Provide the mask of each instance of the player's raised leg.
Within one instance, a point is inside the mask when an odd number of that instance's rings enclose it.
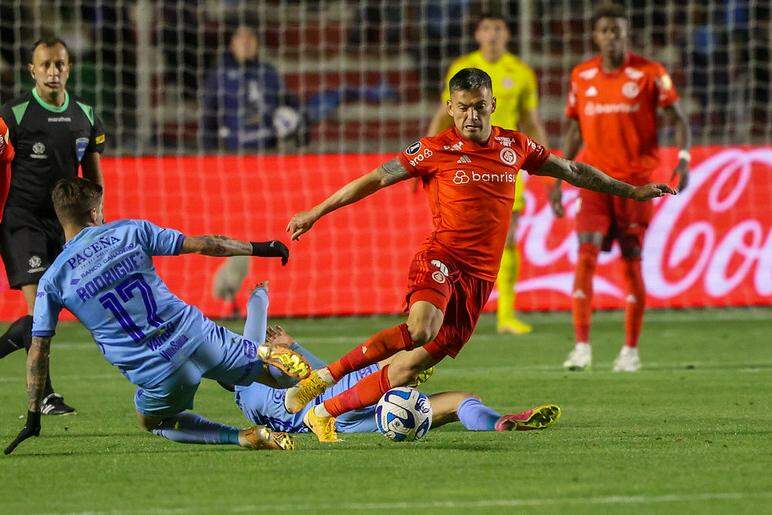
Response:
[[[593,280],[597,263],[598,255],[604,234],[596,232],[580,232],[578,236],[579,240],[579,257],[576,266],[575,277],[572,292],[572,310],[575,338],[575,346],[562,366],[571,370],[583,370],[591,365],[592,360],[589,336],[592,312]]]
[[[321,369],[314,371],[309,378],[300,382],[296,387],[289,389],[285,398],[285,404],[289,412],[294,413],[301,411],[303,407],[347,374],[389,357],[403,350],[409,350],[431,341],[436,335],[442,325],[443,312],[433,304],[424,300],[417,300],[411,305],[407,322],[381,331],[336,361]],[[343,404],[337,405],[336,412],[342,407],[351,405],[350,409],[368,405],[360,403],[370,399],[377,392],[381,391],[383,385],[388,383],[385,379],[382,384],[371,378],[361,392],[364,396],[349,397]],[[388,388],[380,393],[371,403],[377,401]],[[330,416],[321,411],[320,416]],[[364,394],[365,388],[368,393]]]

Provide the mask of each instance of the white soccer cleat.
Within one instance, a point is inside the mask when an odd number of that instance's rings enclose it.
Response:
[[[584,343],[577,343],[562,366],[567,370],[576,371],[580,371],[590,367],[592,362],[591,345]]]
[[[613,372],[636,372],[641,368],[641,364],[637,348],[629,347],[625,345],[622,348],[617,358],[614,362],[613,367]]]

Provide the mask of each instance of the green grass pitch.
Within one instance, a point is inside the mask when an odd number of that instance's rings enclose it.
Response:
[[[534,509],[548,513],[772,513],[772,309],[649,312],[640,348],[645,370],[628,376],[609,372],[623,336],[621,313],[598,313],[593,323],[594,369],[583,373],[565,373],[560,366],[571,345],[570,317],[565,313],[531,315],[536,332],[524,337],[495,336],[493,318],[487,314],[459,358],[442,363],[423,391],[465,390],[476,393],[497,410],[520,409],[551,400],[564,408],[561,422],[552,430],[524,433],[471,433],[456,423],[432,432],[421,442],[394,444],[375,434],[346,436],[343,444],[322,446],[310,435],[297,436],[297,451],[290,453],[249,452],[235,447],[176,444],[143,432],[135,426],[132,398],[134,387],[107,364],[79,324],[63,324],[53,342],[54,385],[79,412],[74,417],[44,417],[42,437],[26,441],[12,456],[0,456],[0,513],[81,513],[368,512],[372,513],[523,512]],[[391,317],[283,320],[288,331],[323,358],[333,359],[373,332],[399,320]],[[5,446],[22,426],[25,411],[24,354],[19,351],[0,362],[0,436]],[[214,420],[245,426],[230,394],[206,381],[198,392],[196,411]]]

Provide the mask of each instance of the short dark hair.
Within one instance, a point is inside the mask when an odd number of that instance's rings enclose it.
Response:
[[[591,27],[594,29],[597,23],[600,19],[605,17],[610,18],[618,18],[627,20],[627,13],[623,5],[612,3],[605,3],[594,10],[591,20]]]
[[[476,68],[464,68],[455,74],[449,81],[449,92],[460,91],[475,90],[483,88],[488,88],[492,93],[492,82],[490,76],[483,70]]]
[[[72,58],[69,49],[67,45],[61,38],[52,35],[48,35],[41,38],[35,41],[32,45],[30,51],[30,62],[32,62],[35,50],[40,46],[52,47],[58,44],[64,47],[68,57],[68,61],[72,61]]]
[[[475,27],[476,31],[484,20],[493,20],[502,21],[507,27],[509,30],[509,23],[507,19],[501,14],[490,11],[484,11],[476,18]]]
[[[64,224],[64,222],[87,223],[89,211],[99,206],[103,192],[102,186],[90,180],[78,177],[61,179],[55,184],[51,195],[55,211],[60,223]]]

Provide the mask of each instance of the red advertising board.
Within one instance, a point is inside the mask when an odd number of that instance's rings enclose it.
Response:
[[[654,217],[644,244],[644,274],[651,307],[685,307],[770,305],[772,299],[772,147],[700,147],[694,149],[690,187],[680,195],[656,200]],[[308,208],[351,179],[373,168],[389,155],[324,155],[320,156],[103,158],[107,188],[105,208],[107,219],[142,218],[192,234],[225,234],[249,240],[285,238],[284,229],[293,212]],[[282,267],[273,260],[254,259],[241,298],[245,299],[247,286],[265,278],[271,280],[271,315],[316,315],[393,313],[401,310],[410,258],[431,227],[428,206],[423,193],[409,181],[389,188],[360,203],[328,216],[291,247],[290,265]],[[576,191],[566,188],[567,217],[554,220],[546,201],[547,182],[538,177],[528,177],[527,207],[518,232],[523,261],[517,305],[523,310],[568,309],[577,245],[573,231]],[[197,256],[155,258],[159,272],[174,292],[212,316],[227,315],[229,307],[212,296],[212,280],[220,259]],[[618,248],[602,256],[595,281],[596,307],[621,307],[624,295],[617,265]],[[3,270],[0,288],[0,319],[11,320],[25,311],[20,293],[9,290]],[[674,149],[665,149],[658,179],[667,180],[676,158]]]

